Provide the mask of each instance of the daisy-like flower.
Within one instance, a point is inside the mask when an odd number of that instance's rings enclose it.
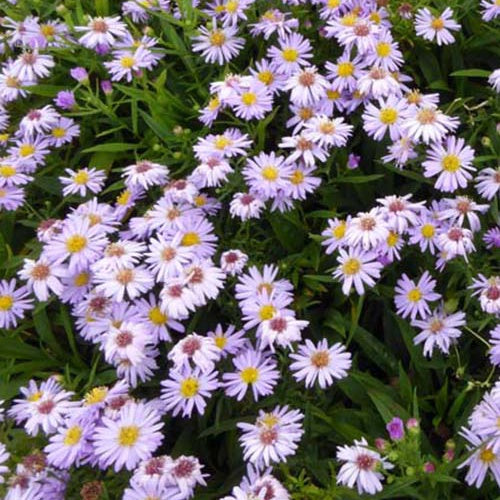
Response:
[[[300,67],[308,64],[308,60],[312,58],[312,47],[308,39],[297,33],[291,33],[279,38],[278,42],[278,46],[273,46],[268,49],[267,56],[275,65],[279,71],[289,76],[300,69]]]
[[[336,379],[338,380],[346,377],[349,370],[352,364],[351,355],[342,344],[337,343],[330,347],[326,339],[323,339],[315,345],[311,340],[306,339],[304,344],[299,346],[298,353],[291,353],[289,357],[295,361],[289,365],[293,376],[298,381],[304,381],[306,387],[312,387],[317,380],[322,389],[332,385]]]
[[[461,336],[461,332],[460,328],[466,324],[465,317],[465,313],[461,312],[454,313],[449,315],[445,313],[443,308],[440,308],[422,320],[413,320],[412,325],[422,330],[413,340],[415,345],[423,343],[423,352],[425,356],[431,356],[435,347],[439,348],[443,353],[448,354],[450,346]]]
[[[24,259],[24,266],[19,272],[19,277],[24,280],[27,280],[27,287],[32,290],[38,300],[43,301],[48,299],[50,292],[52,292],[56,295],[60,295],[63,290],[63,286],[59,278],[68,275],[65,267],[58,265],[51,264],[46,258],[40,258],[36,261],[31,259]]]
[[[460,24],[456,23],[453,18],[453,13],[452,9],[448,7],[438,16],[433,16],[429,9],[425,7],[418,10],[415,17],[415,28],[417,35],[422,37],[427,40],[432,41],[435,39],[438,45],[445,45],[453,43],[456,40],[450,31],[455,31],[460,30]]]
[[[302,320],[296,320],[295,315],[285,312],[280,312],[272,318],[261,323],[257,331],[257,337],[260,341],[260,347],[265,348],[268,346],[274,353],[275,349],[275,344],[280,347],[287,347],[292,348],[292,342],[301,341],[301,332],[310,322]]]
[[[355,46],[359,54],[363,55],[369,51],[374,51],[377,38],[380,31],[380,27],[366,18],[358,18],[353,24],[344,25],[342,29],[337,31],[335,35],[339,43],[348,50]],[[328,34],[329,29],[328,26],[326,29]]]
[[[479,273],[478,277],[473,279],[473,283],[469,288],[473,290],[473,296],[479,295],[480,305],[483,310],[491,314],[500,314],[500,276],[492,276],[488,278]]]
[[[328,81],[320,74],[315,66],[308,66],[295,72],[290,76],[284,89],[290,91],[290,100],[295,104],[301,106],[307,106],[315,104],[323,98],[329,85]]]
[[[382,458],[380,454],[368,448],[368,444],[364,437],[360,440],[355,440],[353,446],[342,446],[337,448],[337,460],[344,462],[337,475],[337,483],[352,488],[356,485],[358,494],[362,495],[363,493],[374,494],[383,490],[381,481],[384,477],[380,470],[392,469],[393,465],[388,462],[386,458]]]
[[[57,122],[60,116],[58,112],[51,106],[47,105],[39,109],[32,109],[22,118],[19,124],[19,129],[21,133],[31,135],[37,133],[42,134],[48,132]]]
[[[247,345],[248,341],[245,337],[245,330],[236,330],[235,326],[231,325],[224,329],[222,325],[218,324],[213,332],[207,332],[207,336],[213,338],[214,341],[219,350],[221,359],[226,357],[229,355],[236,355]]]
[[[430,313],[430,309],[428,303],[440,299],[441,295],[434,292],[436,281],[431,276],[429,272],[425,271],[416,283],[405,274],[399,279],[395,288],[395,304],[397,309],[397,313],[404,318],[411,316],[412,321],[416,319],[417,315],[425,319]]]
[[[57,432],[50,439],[50,443],[43,449],[47,456],[47,462],[55,467],[63,469],[68,469],[74,465],[79,466],[84,463],[90,457],[93,452],[93,448],[90,441],[93,433],[93,426],[88,424],[82,424],[74,422],[70,420],[57,430]]]
[[[141,460],[149,459],[160,445],[163,439],[163,435],[160,431],[164,425],[158,412],[151,407],[141,403],[130,403],[121,409],[116,419],[112,419],[104,416],[99,426],[95,428],[93,435],[93,442],[95,453],[102,468],[106,468],[112,465],[116,473],[124,467],[128,470],[133,470]]]
[[[450,117],[446,115],[433,104],[428,104],[418,107],[408,108],[408,116],[402,125],[405,132],[409,139],[417,142],[421,139],[426,145],[431,142],[438,143],[443,139],[448,132],[453,131],[458,127],[458,119],[454,117]],[[457,140],[449,137],[447,141],[455,141],[453,142],[464,141],[461,139]]]
[[[63,189],[63,195],[67,196],[71,194],[78,194],[83,197],[86,196],[89,192],[96,194],[101,191],[105,183],[106,175],[104,171],[93,168],[85,168],[87,167],[76,170],[64,169],[68,176],[63,176],[59,177],[60,182],[65,186]]]
[[[462,427],[462,430],[458,433],[468,441],[467,448],[474,453],[457,467],[459,468],[470,467],[465,477],[466,484],[480,488],[482,485],[488,472],[492,474],[498,484],[500,484],[500,453],[493,451],[487,440],[470,431],[469,429]]]
[[[347,251],[342,248],[339,249],[339,255],[336,261],[340,264],[333,273],[333,277],[338,279],[343,282],[342,286],[342,290],[345,295],[349,295],[353,284],[357,292],[361,296],[365,291],[364,285],[366,284],[370,287],[375,286],[375,280],[379,279],[383,266],[377,259],[375,254],[371,252],[366,252],[357,248],[349,247]]]
[[[220,355],[220,351],[212,337],[206,337],[193,333],[179,341],[168,353],[168,359],[174,363],[174,369],[178,371],[191,368],[191,366],[199,368],[203,373],[213,371],[215,363],[219,360]]]
[[[76,26],[74,31],[85,33],[80,37],[79,42],[85,47],[92,49],[99,47],[110,47],[114,45],[116,40],[127,36],[127,28],[125,23],[121,21],[119,16],[114,17],[98,17],[90,18],[87,26]]]
[[[216,154],[226,158],[245,155],[247,149],[253,144],[248,135],[244,134],[235,128],[230,128],[225,130],[222,134],[210,134],[204,138],[200,138],[193,148],[195,155],[198,159],[203,161]]]
[[[246,423],[237,423],[238,428],[243,432],[239,440],[244,450],[244,459],[259,468],[269,465],[274,462],[286,462],[288,455],[294,455],[304,431],[302,426],[303,414],[298,410],[289,410],[288,406],[282,407],[278,406],[270,412],[259,411],[259,415],[254,424]]]
[[[467,254],[473,252],[475,249],[472,239],[473,235],[469,229],[465,229],[459,226],[454,225],[439,235],[437,241],[439,248],[446,253],[449,259],[453,258],[458,255],[463,256],[467,262]]]
[[[284,13],[277,9],[268,9],[260,17],[258,22],[250,25],[250,31],[252,35],[258,35],[262,34],[265,40],[269,39],[273,33],[277,32],[278,36],[282,37],[296,30],[299,24],[298,20],[294,18],[289,18],[290,13],[286,12]]]
[[[249,349],[233,358],[233,364],[237,371],[223,374],[223,378],[222,387],[224,387],[226,395],[230,397],[235,397],[238,401],[242,400],[250,387],[251,387],[254,400],[257,401],[260,397],[272,394],[275,386],[280,376],[276,362],[273,358],[263,355],[261,352]]]
[[[25,52],[18,57],[11,66],[11,70],[14,77],[17,77],[20,81],[36,82],[38,78],[43,78],[49,76],[51,71],[55,64],[53,57],[49,55],[39,53],[38,49],[35,49],[30,52]]]
[[[238,26],[233,26],[217,27],[214,21],[214,26],[210,30],[203,26],[199,27],[200,35],[193,37],[194,42],[192,49],[196,52],[200,52],[206,62],[222,65],[235,57],[244,46],[244,39],[236,36],[238,30]]]
[[[288,161],[291,162],[299,160],[302,160],[306,166],[314,167],[316,164],[316,160],[322,161],[322,162],[327,160],[327,154],[325,149],[315,142],[309,139],[306,132],[301,133],[296,135],[284,137],[279,144],[279,148],[289,149],[293,150],[288,157]]]
[[[444,144],[437,143],[433,145],[427,155],[427,160],[422,163],[425,177],[432,177],[438,175],[435,185],[436,189],[446,192],[452,192],[460,187],[464,189],[467,185],[468,181],[472,179],[472,174],[476,169],[472,164],[474,157],[474,151],[470,146],[466,145],[463,139],[451,136],[446,139]]]
[[[478,232],[481,228],[481,222],[476,212],[483,213],[487,212],[490,207],[488,204],[484,204],[480,205],[467,196],[458,196],[454,199],[443,199],[448,208],[444,208],[440,214],[439,218],[461,226],[467,221],[472,232]]]
[[[17,288],[17,284],[15,279],[9,280],[0,280],[0,328],[8,329],[17,326],[17,321],[25,317],[25,311],[29,310],[33,308],[32,299],[28,298],[29,294],[28,288],[24,286]]]
[[[223,272],[231,276],[235,276],[241,273],[246,264],[248,260],[248,255],[244,253],[237,249],[232,249],[222,253],[220,260],[220,266]]]
[[[492,200],[500,191],[500,167],[496,168],[497,169],[488,168],[481,170],[475,179],[476,185],[477,190],[480,195],[488,200]]]
[[[169,378],[161,382],[162,388],[161,398],[165,403],[167,411],[171,411],[174,417],[181,413],[183,417],[191,417],[195,407],[198,414],[203,415],[205,410],[206,404],[205,399],[210,398],[212,394],[219,386],[216,371],[203,373],[198,367],[192,371],[184,371],[180,372],[173,370],[170,371]]]
[[[131,82],[136,75],[140,75],[142,70],[150,67],[150,51],[143,46],[139,46],[134,50],[126,49],[113,52],[114,59],[109,62],[105,62],[104,65],[111,76],[111,81],[119,81],[124,79],[128,82]]]
[[[257,297],[265,294],[270,295],[274,293],[288,296],[291,302],[293,287],[289,281],[284,279],[276,279],[279,271],[278,267],[273,265],[264,265],[262,272],[255,266],[250,267],[247,273],[241,276],[235,288],[236,292],[236,297],[242,307],[247,302],[254,302]]]
[[[100,269],[115,270],[126,268],[137,265],[142,258],[147,247],[143,242],[135,242],[131,240],[118,240],[107,245],[104,250],[102,258],[90,266],[94,272]]]
[[[370,103],[367,103],[363,117],[364,124],[363,126],[368,135],[378,141],[382,141],[388,130],[392,141],[398,140],[402,135],[402,130],[401,126],[407,115],[406,111],[408,106],[403,99],[390,95],[386,100],[378,99],[378,107]]]
[[[384,30],[376,42],[373,51],[366,53],[365,58],[366,63],[371,66],[376,65],[388,70],[389,71],[397,71],[403,62],[403,57],[401,52],[398,47],[398,43],[394,42],[391,34],[389,30]]]
[[[245,120],[256,119],[263,119],[265,115],[271,111],[273,107],[272,97],[265,84],[252,77],[248,84],[243,85],[235,91],[234,95],[228,100],[228,104],[232,107],[236,116]]]
[[[80,127],[76,124],[74,120],[64,117],[60,117],[57,121],[51,128],[48,135],[49,140],[51,145],[55,147],[60,147],[65,144],[70,143],[75,138],[79,136],[80,132]]]
[[[344,118],[329,118],[325,115],[321,114],[311,118],[305,125],[304,135],[316,144],[322,147],[329,147],[333,146],[338,147],[342,147],[346,145],[347,141],[352,134],[353,126],[345,123]]]
[[[325,67],[327,71],[327,76],[332,83],[332,89],[342,93],[344,90],[353,91],[356,89],[357,79],[360,75],[359,69],[363,66],[364,59],[357,57],[351,60],[349,53],[345,53],[339,58],[338,58],[335,64],[329,61],[326,62]]]
[[[386,240],[389,235],[389,228],[379,208],[373,208],[368,212],[360,213],[352,219],[346,229],[345,239],[347,244],[354,246],[360,246],[365,250],[376,248],[379,244]]]
[[[363,99],[368,96],[376,99],[393,95],[401,95],[401,87],[399,82],[392,73],[380,66],[372,66],[371,68],[362,71],[361,75],[357,83],[357,89],[353,96],[357,100],[353,109],[363,102]]]
[[[500,15],[500,5],[498,0],[481,0],[482,13],[482,18],[487,22],[491,21]]]
[[[150,344],[153,340],[144,324],[130,321],[124,321],[119,323],[119,327],[112,325],[109,330],[102,337],[101,344],[104,350],[106,360],[111,363],[117,360],[127,359],[132,365],[137,365],[144,360],[145,356],[144,352],[146,344]]]
[[[134,164],[125,167],[122,174],[125,179],[125,183],[130,186],[140,185],[145,189],[155,185],[161,185],[166,183],[169,175],[169,170],[166,166],[146,160],[141,160]]]
[[[233,217],[240,217],[244,221],[253,218],[258,218],[265,205],[264,201],[254,194],[248,193],[236,193],[230,203],[230,212]]]
[[[321,242],[322,245],[326,247],[325,252],[327,255],[331,254],[339,248],[346,245],[345,239],[345,235],[347,227],[350,222],[350,216],[345,220],[337,218],[332,219],[328,219],[328,227],[320,234],[326,239]]]
[[[153,277],[145,267],[141,266],[129,266],[117,269],[102,268],[97,270],[94,277],[97,291],[102,292],[107,296],[119,302],[124,301],[125,293],[131,300],[148,291],[153,287],[154,283]]]
[[[411,194],[402,196],[392,195],[377,199],[377,200],[382,206],[380,210],[387,222],[390,228],[398,233],[403,233],[407,230],[409,226],[415,226],[418,222],[418,216],[422,209],[425,202],[410,202]]]

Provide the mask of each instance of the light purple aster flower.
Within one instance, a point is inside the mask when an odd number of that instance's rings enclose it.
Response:
[[[9,280],[0,280],[0,328],[8,329],[17,326],[18,320],[23,319],[25,315],[25,311],[29,310],[33,308],[32,299],[28,298],[29,294],[28,288],[24,286],[17,288],[17,284],[15,279]]]
[[[218,28],[215,22],[213,28],[209,30],[206,26],[199,27],[200,35],[193,37],[194,42],[192,48],[193,51],[200,52],[205,61],[209,63],[214,63],[222,65],[234,58],[244,46],[244,39],[236,36],[238,30],[238,26],[227,26]]]
[[[450,31],[456,31],[460,29],[460,25],[453,20],[453,12],[451,8],[447,7],[439,16],[433,16],[428,8],[422,8],[417,11],[415,18],[415,28],[417,35],[422,37],[427,40],[433,41],[435,39],[438,45],[445,45],[453,43],[456,40]]]
[[[76,104],[76,102],[73,91],[66,90],[64,91],[60,91],[54,99],[54,103],[59,107],[65,110],[71,110]]]
[[[431,276],[429,272],[425,271],[416,283],[405,274],[399,279],[395,288],[395,303],[398,314],[405,318],[410,316],[413,321],[418,315],[423,318],[430,314],[430,310],[428,303],[439,299],[441,295],[434,292],[436,281]]]

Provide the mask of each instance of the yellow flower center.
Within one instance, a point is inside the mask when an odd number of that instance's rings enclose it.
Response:
[[[424,224],[421,229],[421,233],[423,237],[429,239],[433,237],[435,233],[435,227],[431,224]]]
[[[264,70],[259,72],[257,76],[259,81],[260,81],[266,85],[270,85],[274,80],[274,74],[269,70]]]
[[[291,175],[289,179],[291,183],[295,185],[299,185],[303,183],[305,178],[304,173],[300,170],[295,170]]]
[[[239,2],[235,0],[230,0],[225,4],[225,8],[226,12],[230,13],[234,13],[237,11],[239,4]]]
[[[338,76],[343,77],[343,78],[351,76],[353,73],[355,68],[353,63],[349,62],[342,62],[337,65],[337,72]]]
[[[420,301],[422,297],[422,293],[421,292],[418,288],[415,288],[413,289],[407,293],[407,297],[410,302],[416,302]]]
[[[181,241],[181,245],[184,246],[191,246],[199,244],[201,240],[198,234],[194,232],[189,232],[185,233]]]
[[[396,233],[391,231],[387,239],[387,244],[389,247],[393,247],[394,246],[398,243],[399,239],[399,235]]]
[[[252,384],[256,382],[259,378],[259,370],[253,367],[246,367],[248,368],[244,368],[240,373],[240,376],[242,381],[247,384]]]
[[[327,3],[327,7],[331,9],[332,9],[336,8],[340,6],[341,0],[328,0]]]
[[[151,308],[148,314],[149,319],[153,324],[158,326],[160,325],[164,325],[167,321],[167,316],[161,311],[159,307],[155,306],[156,307]]]
[[[90,406],[96,404],[103,402],[108,393],[108,389],[104,386],[100,386],[92,389],[84,395],[85,404]]]
[[[342,220],[336,227],[332,229],[332,234],[336,239],[340,239],[344,237],[346,230],[346,223]]]
[[[489,463],[493,462],[496,458],[496,456],[494,452],[489,448],[485,448],[480,452],[479,456],[480,460],[485,463]]]
[[[264,167],[261,172],[262,177],[266,180],[269,181],[275,181],[278,177],[278,170],[273,166],[269,165],[269,166]]]
[[[379,13],[377,12],[372,12],[369,17],[369,18],[372,22],[376,24],[380,24],[381,20],[381,17]]]
[[[342,270],[345,275],[352,275],[356,274],[360,271],[361,267],[361,263],[358,259],[354,258],[350,258],[342,265]]]
[[[395,123],[398,117],[398,113],[396,109],[392,108],[385,108],[380,111],[380,113],[379,118],[382,123],[387,125],[391,125]]]
[[[211,111],[215,111],[220,105],[220,100],[217,98],[219,97],[214,97],[209,101],[208,108]]]
[[[248,91],[250,92],[243,92],[241,96],[241,100],[244,105],[249,106],[254,105],[257,101],[257,95],[253,92]]]
[[[358,19],[358,15],[354,12],[352,12],[345,15],[341,18],[341,23],[342,25],[347,27],[351,27],[355,25]]]
[[[442,167],[445,171],[453,173],[459,170],[461,163],[460,158],[454,154],[450,154],[445,156],[442,160]]]
[[[127,69],[131,69],[134,65],[135,63],[135,59],[131,56],[123,56],[120,60],[120,64],[123,68]]]
[[[391,52],[391,44],[386,42],[379,42],[376,47],[376,51],[378,56],[384,58],[389,56]]]
[[[32,155],[35,151],[36,150],[35,146],[34,146],[30,144],[22,144],[24,145],[20,146],[19,151],[20,156],[24,157]]]
[[[282,52],[282,56],[285,61],[288,62],[295,62],[298,58],[299,54],[297,50],[293,48],[285,48]]]
[[[78,287],[81,287],[87,285],[89,281],[89,274],[86,272],[82,272],[75,276],[74,281],[74,285]]]
[[[226,337],[222,336],[218,336],[213,338],[216,346],[220,349],[223,350],[227,343],[227,341]]]
[[[52,129],[51,134],[56,138],[62,138],[66,136],[66,131],[64,128],[60,127],[54,127],[56,128]]]
[[[16,168],[10,165],[0,165],[0,176],[6,178],[14,176],[16,173]]]
[[[126,205],[128,202],[131,196],[131,192],[128,190],[124,190],[117,198],[116,200],[117,204],[122,205]]]
[[[188,377],[182,381],[180,387],[180,391],[181,395],[185,398],[191,398],[198,394],[199,388],[199,384],[198,380],[192,377]]]
[[[14,303],[14,300],[12,296],[8,295],[3,295],[1,296],[0,297],[0,311],[7,311],[11,309]]]
[[[120,445],[123,446],[130,447],[134,445],[137,441],[139,437],[139,428],[134,425],[129,426],[125,426],[120,429],[118,439]]]
[[[269,304],[260,307],[259,314],[260,319],[263,321],[272,319],[276,313],[276,309],[273,305]]]
[[[267,413],[258,419],[258,423],[263,426],[269,427],[273,427],[277,424],[279,423],[279,417],[271,413]]]
[[[64,445],[69,446],[73,446],[79,443],[80,440],[82,435],[82,431],[81,427],[77,426],[73,426],[68,429],[64,438]]]
[[[84,236],[76,234],[71,236],[66,240],[66,248],[69,253],[77,253],[81,251],[85,248],[87,244],[87,240]]]
[[[210,35],[209,39],[211,44],[214,46],[220,47],[225,43],[226,39],[224,32],[217,30]]]
[[[431,26],[434,30],[438,31],[443,29],[444,27],[444,22],[442,18],[438,17],[437,18],[433,18],[433,19],[431,22]]]
[[[194,198],[194,202],[197,207],[201,207],[205,205],[207,201],[204,195],[200,194],[202,195],[199,195]]]
[[[436,111],[430,108],[426,108],[422,110],[417,114],[417,120],[418,120],[420,124],[425,125],[431,124],[435,122],[436,118]]]
[[[310,358],[311,364],[315,366],[317,368],[321,368],[327,366],[329,363],[330,359],[328,351],[316,351]]]
[[[56,32],[54,26],[47,24],[45,24],[40,26],[40,30],[43,35],[47,38],[53,37]]]
[[[8,133],[2,133],[4,134],[0,134],[0,142],[4,142],[8,140],[10,136]]]
[[[29,396],[28,396],[27,400],[31,402],[36,402],[40,400],[43,395],[43,391],[37,391],[35,392]]]
[[[80,185],[84,185],[88,182],[89,178],[89,174],[84,170],[79,170],[76,174],[73,179],[74,183]]]
[[[228,146],[232,144],[232,140],[222,135],[220,135],[215,139],[214,144],[215,148],[221,150],[225,149]]]

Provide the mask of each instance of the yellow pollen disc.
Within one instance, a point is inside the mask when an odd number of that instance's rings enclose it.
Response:
[[[351,27],[355,25],[358,19],[358,15],[356,13],[352,12],[348,14],[347,14],[341,18],[341,21],[340,21],[342,25],[347,27]]]
[[[258,80],[265,84],[265,85],[269,85],[273,83],[274,79],[274,74],[269,70],[264,70],[259,72],[257,76]]]
[[[432,109],[427,108],[420,111],[417,116],[417,119],[421,125],[427,125],[435,122],[436,116],[436,112]]]
[[[123,68],[128,69],[130,69],[134,66],[135,62],[134,58],[131,56],[125,56],[120,59],[120,64]]]
[[[493,462],[496,458],[496,456],[490,448],[485,448],[480,452],[479,456],[480,460],[485,463],[489,463]]]
[[[84,170],[79,170],[76,174],[73,179],[74,183],[80,185],[84,185],[88,182],[89,178],[89,174]]]
[[[423,237],[429,239],[433,237],[435,233],[435,227],[431,224],[424,224],[421,229],[421,233]]]
[[[10,135],[7,133],[2,133],[4,134],[0,134],[0,142],[5,142],[9,139]]]
[[[29,396],[28,396],[27,400],[31,402],[36,402],[40,400],[43,395],[43,391],[37,391]]]
[[[278,177],[278,171],[276,167],[270,165],[265,167],[264,167],[261,172],[262,178],[268,181],[275,181]]]
[[[239,2],[235,0],[230,0],[225,4],[225,8],[226,12],[230,13],[234,13],[237,11],[239,4]]]
[[[66,136],[66,131],[64,128],[60,127],[55,127],[51,132],[52,136],[56,138],[62,138]]]
[[[219,136],[218,135],[214,142],[214,145],[216,149],[222,150],[231,145],[232,144],[232,140],[222,135]]]
[[[273,318],[276,313],[276,309],[273,305],[269,304],[261,306],[261,307],[259,311],[259,316],[262,321],[269,320]]]
[[[444,27],[444,23],[443,19],[439,18],[433,18],[433,20],[431,22],[431,26],[434,30],[438,31],[443,29]]]
[[[66,241],[66,248],[69,253],[77,253],[81,251],[86,247],[87,243],[87,239],[83,236],[77,234],[70,236]]]
[[[201,207],[205,205],[207,201],[204,195],[199,195],[194,198],[194,202],[197,207]]]
[[[208,104],[208,109],[211,111],[215,111],[220,105],[220,100],[216,97],[215,97],[211,99]]]
[[[335,127],[334,123],[328,120],[327,121],[323,121],[319,126],[319,131],[324,134],[330,135],[334,133],[335,131]]]
[[[352,275],[356,274],[360,271],[361,267],[361,263],[358,259],[354,258],[349,258],[342,266],[342,270],[345,275]]]
[[[258,419],[258,423],[263,426],[269,427],[273,427],[277,424],[279,423],[279,417],[271,413],[267,413]]]
[[[333,9],[336,8],[340,6],[341,0],[328,0],[327,2],[327,6],[329,9]]]
[[[341,95],[340,92],[339,92],[335,90],[327,90],[326,93],[328,99],[333,101],[339,99]]]
[[[225,10],[225,6],[223,5],[217,5],[214,9],[215,12],[219,14],[223,13]]]
[[[186,232],[182,238],[181,243],[182,246],[191,246],[199,244],[201,240],[198,234],[194,232]]]
[[[46,24],[40,26],[40,30],[44,36],[48,38],[54,36],[56,32],[54,26]]]
[[[332,234],[336,239],[340,239],[344,237],[346,230],[346,224],[344,221],[340,223],[336,227],[332,229]]]
[[[391,44],[386,42],[379,42],[376,47],[376,52],[379,57],[384,57],[382,58],[388,57],[391,53]]]
[[[418,288],[415,288],[413,289],[407,293],[407,299],[411,302],[416,302],[420,301],[422,297],[422,293],[421,292]]]
[[[399,239],[399,235],[398,234],[394,232],[390,232],[390,233],[387,239],[387,244],[389,247],[393,247],[394,246],[398,243]]]
[[[330,359],[328,351],[316,351],[310,358],[311,363],[317,368],[321,368],[327,366],[329,363]]]
[[[87,285],[89,281],[89,274],[86,272],[82,272],[77,275],[74,279],[74,285],[78,287],[81,287]]]
[[[220,349],[223,350],[227,343],[227,339],[223,336],[217,336],[219,337],[214,337],[214,341],[216,346]]]
[[[380,113],[379,118],[382,123],[387,125],[391,125],[395,123],[398,117],[398,112],[393,108],[385,108],[380,111]]]
[[[380,24],[381,20],[382,20],[380,14],[377,12],[372,12],[369,17],[369,18],[372,22],[376,24]]]
[[[240,373],[241,380],[247,384],[252,384],[256,382],[259,378],[259,370],[253,367],[248,367],[243,369]]]
[[[139,428],[134,425],[130,426],[125,426],[121,428],[119,432],[118,441],[121,446],[131,447],[136,443],[139,437]]]
[[[64,438],[64,445],[69,446],[73,446],[79,443],[82,435],[82,431],[80,426],[74,426],[69,428]]]
[[[131,192],[128,190],[124,190],[117,198],[116,200],[117,204],[122,205],[126,205],[128,202],[131,196]]]
[[[0,297],[0,311],[7,311],[11,309],[14,303],[14,300],[12,296],[8,295],[3,295],[1,296]]]
[[[100,386],[92,389],[84,395],[85,405],[92,405],[97,404],[103,402],[108,393],[108,389],[104,386]]]
[[[345,78],[353,75],[354,71],[355,68],[353,63],[349,62],[342,62],[337,65],[337,72],[338,76]]]
[[[285,61],[288,62],[296,62],[298,58],[299,54],[297,50],[293,48],[285,48],[282,52],[282,56]]]
[[[164,325],[167,321],[167,316],[159,309],[160,308],[156,306],[152,308],[151,308],[148,314],[149,319],[153,324],[158,326],[160,325]]]
[[[180,387],[180,391],[181,395],[185,398],[191,398],[197,395],[199,388],[199,384],[198,380],[192,377],[188,377],[182,381]]]
[[[221,31],[216,31],[211,34],[209,38],[210,42],[213,46],[221,47],[225,42],[226,38],[225,34]]]
[[[305,121],[309,120],[314,114],[314,110],[313,112],[312,108],[306,107],[302,107],[298,112],[298,114],[301,119]]]
[[[36,150],[35,146],[34,146],[30,144],[24,144],[19,148],[19,152],[20,156],[24,157],[32,155],[35,151]]]
[[[16,173],[16,168],[10,165],[0,165],[0,176],[6,178],[14,176]]]
[[[305,178],[304,173],[300,170],[295,170],[291,175],[289,179],[291,183],[295,185],[299,185],[303,183]]]
[[[461,163],[460,158],[455,155],[451,154],[445,156],[442,160],[442,167],[445,171],[453,173],[459,170]]]
[[[249,106],[254,105],[257,101],[257,95],[253,92],[243,92],[241,96],[241,100],[244,105]]]

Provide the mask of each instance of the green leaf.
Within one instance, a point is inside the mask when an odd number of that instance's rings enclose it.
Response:
[[[82,150],[82,153],[101,152],[121,152],[125,151],[139,148],[140,146],[139,144],[123,143],[107,143],[98,145]]]
[[[455,77],[474,77],[487,78],[491,75],[491,71],[480,69],[465,69],[463,70],[459,70],[454,72],[450,74],[450,76]]]
[[[384,174],[370,174],[372,175],[358,176],[351,176],[340,178],[334,179],[333,182],[337,183],[360,184],[368,183],[379,179],[384,178]]]

